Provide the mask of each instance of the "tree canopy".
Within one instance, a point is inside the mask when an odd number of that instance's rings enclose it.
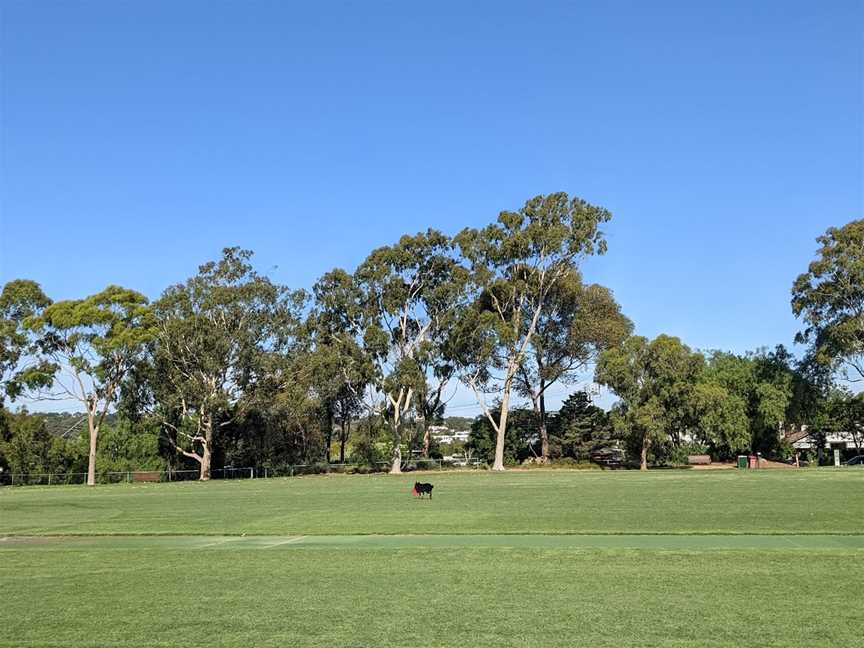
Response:
[[[834,368],[843,368],[846,379],[855,381],[864,380],[864,219],[852,221],[842,227],[833,227],[817,239],[820,244],[817,259],[810,263],[808,270],[795,280],[792,291],[792,311],[804,324],[805,328],[798,333],[797,341],[809,345],[815,362]]]
[[[226,248],[220,260],[202,265],[197,275],[166,290],[154,306],[156,322],[153,352],[153,400],[162,424],[170,430],[169,439],[180,453],[196,461],[200,467],[201,479],[209,479],[215,436],[242,416],[265,389],[276,390],[291,377],[282,374],[283,356],[295,346],[305,293],[277,285],[255,272],[250,262],[253,253],[237,248]]]
[[[111,285],[104,290],[85,299],[59,301],[46,306],[40,313],[27,318],[24,325],[40,337],[38,344],[40,360],[31,371],[41,373],[41,380],[34,377],[30,380],[41,382],[43,389],[42,397],[50,399],[74,399],[84,406],[88,417],[89,437],[88,485],[94,485],[99,431],[106,416],[118,397],[122,384],[142,355],[154,332],[153,314],[144,295],[133,290]],[[49,384],[52,391],[44,392]]]
[[[501,211],[496,222],[481,229],[466,228],[456,236],[455,241],[470,270],[470,303],[464,311],[460,325],[457,344],[461,379],[474,391],[486,416],[497,433],[496,451],[493,469],[504,470],[504,448],[511,393],[517,373],[524,362],[542,315],[550,310],[550,297],[557,284],[576,269],[582,257],[606,252],[606,243],[600,227],[612,217],[607,210],[559,192],[531,198],[519,211]],[[496,417],[482,395],[491,391],[501,395]]]
[[[693,350],[675,336],[639,337],[609,288],[585,280],[582,261],[607,249],[602,227],[612,217],[607,210],[561,192],[530,198],[518,211],[504,211],[488,226],[463,229],[454,237],[430,228],[374,250],[351,272],[337,267],[322,275],[308,294],[279,284],[254,269],[252,251],[230,246],[186,281],[168,287],[152,305],[137,291],[113,285],[89,297],[52,302],[36,282],[24,278],[8,282],[0,293],[0,464],[28,472],[87,464],[88,482],[107,467],[143,465],[193,469],[206,480],[214,467],[240,462],[255,465],[328,464],[334,459],[385,464],[398,473],[404,465],[439,452],[432,425],[448,424],[473,431],[467,450],[488,458],[497,471],[513,461],[586,460],[594,450],[623,443],[640,464],[678,462],[692,451],[727,459],[746,450],[777,456],[790,453],[783,431],[805,429],[823,445],[830,433],[862,440],[862,402],[841,379],[864,380],[864,221],[854,221],[821,235],[818,256],[793,285],[792,306],[804,326],[797,337],[808,349],[800,361],[782,346],[745,353]],[[85,414],[63,419],[59,435],[48,417],[32,423],[26,411],[11,415],[6,404],[30,399],[74,399]],[[607,413],[580,390],[565,399],[559,412],[547,411],[549,389],[582,381],[593,368],[595,381],[607,386],[619,399]],[[462,419],[447,414],[457,378],[475,394],[481,415]]]
[[[376,408],[389,424],[392,436],[391,473],[401,472],[403,426],[416,408],[415,400],[427,393],[429,373],[442,360],[440,340],[453,320],[459,302],[463,280],[460,266],[453,257],[451,240],[441,233],[431,229],[424,233],[402,237],[396,244],[380,248],[372,252],[356,271],[355,278],[362,292],[362,337],[364,349],[374,363],[374,391],[383,398]]]

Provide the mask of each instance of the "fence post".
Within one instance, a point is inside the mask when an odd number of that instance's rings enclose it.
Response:
[[[11,485],[14,486],[15,476],[14,472],[12,473],[11,474]]]
[[[254,479],[254,468],[251,468],[250,466],[250,479]]]
[[[51,483],[51,473],[49,473],[48,476],[48,484],[50,487]]]

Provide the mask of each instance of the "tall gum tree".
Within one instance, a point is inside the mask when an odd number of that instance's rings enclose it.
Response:
[[[95,472],[100,428],[111,407],[115,404],[124,381],[145,350],[155,331],[152,312],[144,295],[119,286],[110,286],[101,292],[81,300],[65,300],[48,305],[42,312],[27,319],[26,326],[41,337],[41,362],[37,371],[43,371],[46,379],[50,377],[50,391],[41,391],[40,398],[78,401],[86,410],[89,436],[87,485],[95,485]]]
[[[293,292],[258,274],[249,263],[253,252],[234,247],[224,249],[221,260],[200,265],[198,274],[185,282],[168,288],[154,305],[156,334],[153,352],[154,401],[161,423],[170,432],[165,436],[177,452],[199,463],[199,480],[210,479],[213,451],[221,431],[245,415],[261,390],[277,391],[271,383],[274,376],[281,375],[289,382],[289,376],[272,370],[295,348],[300,313],[306,299],[302,291]]]
[[[321,277],[313,287],[313,309],[307,321],[307,328],[311,344],[307,365],[310,383],[324,410],[326,429],[325,440],[327,461],[330,461],[330,448],[334,422],[339,426],[339,462],[344,464],[346,445],[350,434],[352,419],[362,411],[363,397],[374,373],[371,360],[361,345],[361,315],[362,293],[351,275],[342,269],[334,269]]]
[[[864,219],[852,221],[840,228],[830,228],[817,239],[820,244],[817,259],[810,264],[808,270],[797,278],[792,288],[792,309],[794,314],[803,321],[805,327],[796,337],[797,342],[810,345],[812,358],[818,363],[831,368],[841,368],[846,379],[853,382],[864,381]]]
[[[622,313],[610,290],[597,284],[585,285],[578,270],[572,269],[563,274],[548,292],[545,306],[537,321],[536,329],[516,376],[516,385],[519,393],[529,398],[538,422],[541,445],[541,461],[548,461],[550,452],[545,398],[547,390],[555,384],[572,382],[597,359],[601,352],[618,345],[632,333],[632,324]]]
[[[451,324],[461,295],[464,272],[454,258],[450,239],[439,232],[430,229],[426,232],[403,237],[394,245],[380,248],[372,252],[356,271],[355,278],[362,293],[363,313],[362,339],[364,349],[374,363],[373,391],[382,397],[378,410],[388,423],[393,443],[391,473],[401,473],[403,429],[406,422],[416,410],[415,397],[427,391],[427,377],[424,368],[434,365],[437,347],[434,343]]]
[[[543,316],[550,306],[550,295],[560,280],[575,269],[585,256],[605,253],[606,245],[600,227],[612,217],[608,211],[562,192],[531,198],[519,211],[502,211],[496,222],[482,229],[465,229],[454,239],[470,270],[472,303],[465,310],[459,325],[459,374],[462,381],[471,388],[497,435],[493,470],[504,470],[504,444],[512,390]],[[485,394],[499,393],[498,408],[486,402]]]

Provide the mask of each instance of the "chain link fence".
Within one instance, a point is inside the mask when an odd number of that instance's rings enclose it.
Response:
[[[368,474],[389,472],[391,462],[379,462],[372,464],[326,463],[317,463],[254,467],[228,467],[211,470],[211,479],[246,479],[288,477],[318,474]],[[200,470],[163,470],[159,471],[113,471],[96,473],[96,484],[102,484],[194,481],[200,479]],[[22,473],[0,472],[0,486],[57,485],[85,485],[87,480],[87,472],[67,473]],[[406,472],[421,470],[477,469],[486,467],[486,463],[479,460],[446,461],[439,459],[412,459],[402,462],[402,470]]]
[[[162,471],[105,471],[96,473],[96,484],[155,482],[188,481],[199,480],[200,470],[164,470]],[[82,485],[87,483],[87,472],[65,473],[20,473],[0,472],[0,485],[18,486],[31,485]],[[212,479],[247,479],[256,477],[254,468],[250,467],[228,468],[210,470]]]

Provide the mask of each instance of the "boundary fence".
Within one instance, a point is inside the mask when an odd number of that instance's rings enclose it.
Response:
[[[323,463],[293,464],[281,466],[243,467],[229,467],[211,470],[211,479],[262,479],[333,473],[348,474],[367,474],[388,472],[391,466],[391,462],[379,462],[371,464]],[[160,471],[105,471],[96,473],[96,484],[190,481],[198,480],[200,475],[199,470],[162,470]],[[53,485],[86,485],[87,473],[22,473],[0,472],[0,486]],[[419,470],[443,470],[463,468],[480,468],[486,466],[485,462],[478,460],[448,462],[437,459],[411,459],[403,462],[401,470],[408,472]]]
[[[155,482],[188,481],[197,480],[201,474],[198,470],[159,470],[155,471],[108,471],[96,472],[96,484],[132,483],[137,482]],[[18,486],[29,485],[81,485],[86,484],[87,472],[63,473],[10,473],[2,472],[0,476],[0,485]],[[255,469],[251,467],[236,468],[211,469],[211,479],[242,479],[255,477]]]

